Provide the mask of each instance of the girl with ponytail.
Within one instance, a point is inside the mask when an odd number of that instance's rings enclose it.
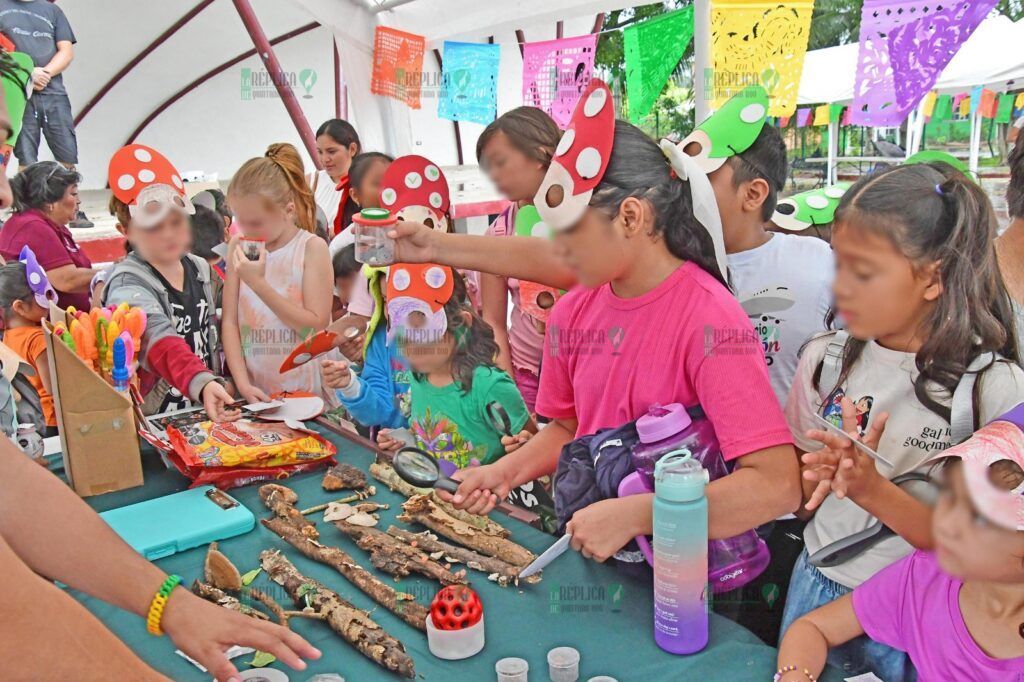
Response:
[[[320,374],[314,366],[301,367],[282,375],[278,368],[294,347],[313,333],[325,328],[330,321],[332,290],[325,283],[332,281],[332,269],[327,243],[315,237],[315,207],[312,194],[305,180],[302,161],[294,147],[288,144],[270,145],[265,156],[248,160],[233,177],[228,190],[228,200],[244,235],[231,240],[223,301],[223,343],[227,362],[239,393],[250,402],[264,401],[271,394],[282,391],[308,391],[321,394]],[[242,238],[264,241],[257,260],[249,260],[238,244]],[[323,394],[334,405],[333,390]]]
[[[721,228],[711,184],[693,161],[667,143],[662,148],[633,125],[614,119],[610,94],[604,84],[594,80],[582,97],[534,201],[543,220],[556,234],[554,244],[580,284],[557,301],[548,324],[536,411],[553,421],[514,451],[490,465],[466,469],[455,474],[462,482],[452,499],[457,506],[479,514],[490,510],[510,489],[555,471],[562,447],[574,439],[638,419],[654,404],[681,403],[689,408],[700,406],[711,421],[733,473],[708,485],[711,538],[731,537],[795,510],[799,501],[799,477],[792,439],[769,382],[762,346],[747,316],[726,287]],[[653,494],[601,500],[576,512],[568,524],[573,547],[599,562],[608,559],[636,535],[651,534]]]
[[[850,592],[873,575],[917,549],[933,549],[931,506],[910,493],[920,494],[920,484],[911,483],[929,475],[928,460],[1024,400],[1024,373],[1020,367],[1010,300],[999,273],[994,245],[996,220],[989,199],[980,186],[947,163],[902,165],[862,178],[848,190],[836,211],[832,244],[836,256],[835,309],[846,330],[812,339],[803,351],[785,411],[804,464],[804,517],[812,517],[804,532],[806,549],[793,571],[783,621],[785,627],[799,617]],[[886,680],[912,679],[912,668],[902,652],[861,637],[831,651],[828,660],[852,676],[872,670]],[[818,417],[841,427],[849,437],[833,436],[818,429]],[[879,454],[878,461],[854,448],[852,440],[862,440]]]

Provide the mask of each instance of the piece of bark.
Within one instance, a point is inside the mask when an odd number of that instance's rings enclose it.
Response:
[[[399,617],[410,625],[422,631],[426,629],[425,621],[429,612],[427,608],[416,602],[411,595],[398,592],[391,586],[379,580],[371,573],[357,564],[351,556],[339,548],[325,546],[303,534],[300,530],[283,518],[262,519],[263,525],[297,549],[304,555],[333,568],[376,602]]]
[[[323,489],[329,491],[334,491],[346,489],[359,490],[366,488],[367,480],[365,473],[350,464],[344,463],[339,463],[325,472],[322,484]]]
[[[258,489],[259,496],[266,506],[277,516],[283,519],[294,527],[306,537],[315,540],[319,538],[319,533],[314,524],[294,507],[298,500],[298,495],[289,488],[275,484],[265,484]]]
[[[242,580],[240,572],[226,556],[218,550],[218,542],[211,542],[204,563],[204,578],[205,582],[219,589],[237,593],[242,587]]]
[[[487,534],[450,515],[436,504],[431,497],[424,495],[413,496],[403,504],[403,513],[397,519],[407,523],[418,523],[438,534],[487,556],[494,557],[514,566],[525,567],[536,558],[532,552],[508,539]]]
[[[459,562],[472,569],[489,575],[498,574],[496,582],[501,586],[516,585],[521,581],[518,576],[523,567],[514,566],[494,557],[486,556],[477,552],[439,540],[437,536],[429,531],[416,533],[391,525],[387,530],[387,534],[400,540],[411,547],[422,550],[431,555],[441,553],[446,560]],[[521,580],[532,585],[542,579],[542,571]]]
[[[443,500],[431,489],[418,488],[409,484],[401,478],[391,465],[381,462],[373,462],[369,469],[372,476],[389,487],[393,491],[397,492],[408,498],[418,495],[428,495],[437,506],[453,517],[487,534],[505,538],[511,537],[510,531],[486,516],[476,515],[456,508],[449,503]]]
[[[356,541],[357,546],[369,553],[371,562],[374,567],[398,578],[406,577],[411,573],[418,573],[443,585],[466,584],[465,572],[454,573],[444,566],[430,558],[428,554],[395,538],[375,528],[359,526],[342,520],[334,522],[335,527]]]
[[[223,590],[205,582],[195,581],[192,586],[192,592],[198,596],[230,610],[234,610],[244,615],[255,618],[259,620],[270,620],[269,616],[262,612],[243,603],[235,597],[228,594]]]
[[[308,605],[316,612],[322,614],[327,623],[334,631],[366,657],[388,670],[410,679],[416,676],[413,660],[406,652],[403,644],[384,630],[364,612],[318,582],[301,574],[284,555],[276,551],[266,550],[260,553],[261,564],[272,580],[282,586],[298,606]]]

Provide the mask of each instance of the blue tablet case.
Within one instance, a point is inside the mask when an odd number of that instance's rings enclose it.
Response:
[[[149,560],[154,560],[196,547],[245,533],[256,527],[254,514],[232,497],[211,486],[204,486],[103,512],[99,514],[129,545]]]

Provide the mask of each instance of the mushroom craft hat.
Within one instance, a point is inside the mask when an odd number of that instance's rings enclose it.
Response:
[[[800,193],[779,202],[770,221],[780,228],[789,231],[801,231],[814,226],[823,226],[832,223],[841,199],[852,184],[849,183],[838,183],[830,187],[819,188]]]
[[[679,143],[679,147],[686,153],[695,158],[704,172],[709,174],[718,169],[731,157],[742,153],[752,146],[765,125],[769,101],[767,91],[761,86],[751,84],[726,101],[724,105],[701,123],[685,138]]]
[[[450,205],[449,183],[440,168],[427,158],[417,155],[409,155],[398,158],[390,164],[381,180],[380,201],[382,207],[388,209],[397,219],[419,222],[439,231],[448,232],[448,212]]]
[[[389,321],[389,339],[399,336],[406,341],[426,343],[438,341],[447,332],[447,317],[444,307],[454,294],[454,276],[451,268],[431,263],[417,264],[400,263],[391,266],[386,289],[386,305]]]
[[[49,281],[45,270],[40,266],[32,249],[26,245],[22,249],[19,255],[19,261],[25,266],[27,282],[34,296],[36,303],[45,310],[49,310],[51,302],[56,303],[58,298],[57,293]]]
[[[121,148],[112,157],[109,166],[108,181],[114,196],[128,206],[133,224],[143,228],[154,228],[173,210],[190,216],[195,213],[195,208],[185,192],[184,184],[177,170],[168,159],[154,149],[140,144],[132,144]]]

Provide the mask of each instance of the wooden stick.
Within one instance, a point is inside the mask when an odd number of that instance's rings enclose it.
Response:
[[[283,586],[297,605],[307,604],[316,612],[322,614],[325,620],[334,631],[366,657],[388,670],[410,679],[415,678],[416,674],[413,661],[406,652],[403,644],[384,630],[364,612],[318,582],[301,574],[284,555],[276,551],[266,550],[260,553],[261,565],[273,581]]]
[[[419,523],[434,532],[480,553],[497,558],[514,566],[525,567],[536,558],[532,552],[508,539],[487,534],[451,516],[434,502],[431,497],[424,495],[416,495],[403,504],[404,513],[397,517],[399,521],[410,523]]]
[[[466,584],[465,571],[453,573],[444,566],[430,558],[428,554],[395,538],[375,528],[360,526],[341,520],[333,523],[339,530],[355,540],[358,547],[369,552],[372,565],[376,568],[399,578],[407,577],[412,572],[418,573],[438,582],[443,585]]]
[[[379,580],[371,573],[357,564],[351,556],[339,548],[326,546],[306,536],[302,531],[281,518],[262,519],[263,525],[297,549],[307,557],[330,566],[379,604],[398,616],[408,624],[422,631],[426,629],[425,621],[429,612],[427,608],[413,600],[411,595],[399,592],[389,585]]]
[[[390,465],[382,462],[375,462],[370,465],[369,471],[372,476],[389,487],[393,491],[397,492],[408,498],[418,495],[428,495],[438,507],[445,511],[448,515],[465,523],[484,533],[504,538],[510,537],[510,531],[488,517],[473,514],[456,508],[449,503],[443,500],[431,489],[417,488],[404,481]]]
[[[208,583],[202,582],[197,580],[192,583],[192,592],[198,596],[206,600],[219,605],[230,610],[234,610],[244,615],[260,620],[270,620],[269,616],[256,609],[244,604],[235,597],[220,589]]]
[[[314,524],[306,519],[294,506],[298,500],[297,494],[289,488],[275,484],[265,484],[258,489],[259,496],[266,506],[278,517],[284,520],[296,528],[305,536],[314,540],[319,539],[319,533]]]
[[[389,526],[387,534],[399,539],[407,544],[432,554],[442,551],[446,559],[461,562],[469,568],[485,573],[489,576],[497,574],[496,582],[501,586],[517,585],[519,581],[518,577],[521,567],[513,566],[499,559],[483,555],[468,549],[450,544],[442,541],[429,531],[414,533],[395,526]],[[541,572],[523,579],[523,582],[532,584],[541,581]]]
[[[299,513],[303,516],[326,510],[330,504],[342,504],[365,500],[367,497],[375,494],[376,490],[372,485],[367,490],[358,492],[350,496],[329,502],[317,505],[301,510]]]

